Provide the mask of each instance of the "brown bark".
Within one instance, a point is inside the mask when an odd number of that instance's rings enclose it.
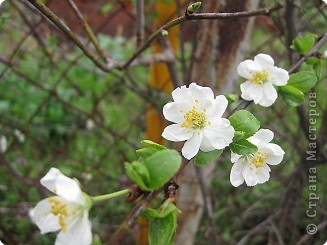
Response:
[[[237,74],[236,69],[237,64],[244,58],[244,50],[249,39],[253,25],[253,18],[247,18],[230,21],[205,21],[201,22],[197,38],[198,42],[193,59],[190,81],[215,88],[216,92],[231,92],[236,85]],[[204,202],[194,165],[190,164],[182,173],[179,179],[179,183],[180,187],[178,195],[177,205],[182,212],[179,220],[177,234],[175,240],[175,244],[179,244],[188,245],[193,244],[204,209]],[[245,1],[241,0],[235,1],[206,1],[201,9],[206,12],[214,12],[218,10],[221,12],[232,12],[249,10],[257,7],[258,1],[249,0]],[[211,179],[210,174],[214,170],[215,164],[213,163],[202,168],[202,175],[204,182],[204,186],[209,186]],[[220,243],[218,234],[216,237],[216,243]]]

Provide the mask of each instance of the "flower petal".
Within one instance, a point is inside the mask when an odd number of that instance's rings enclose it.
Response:
[[[220,95],[216,97],[215,102],[215,109],[213,115],[213,116],[218,117],[222,117],[222,116],[226,110],[228,103],[228,102],[225,96],[224,95]]]
[[[242,157],[242,155],[234,154],[236,153],[231,152],[231,162],[234,163]]]
[[[185,85],[180,87],[179,87],[173,90],[172,95],[174,101],[190,100],[192,99],[191,93],[189,87],[188,89]]]
[[[287,71],[281,68],[275,67],[271,70],[271,72],[273,75],[272,83],[275,85],[279,86],[283,86],[286,85],[289,79],[289,75]]]
[[[63,197],[65,200],[77,203],[83,205],[84,205],[85,201],[81,190],[77,182],[70,178],[62,174],[59,170],[55,168],[51,168],[49,172],[40,180],[41,184],[46,187],[46,188],[59,196]]]
[[[258,85],[253,83],[249,81],[246,81],[240,85],[241,93],[242,91],[241,97],[245,100],[251,101],[252,99],[254,102],[254,103],[258,104],[262,97],[264,92],[263,87],[262,85]]]
[[[90,245],[92,242],[92,235],[91,224],[88,218],[88,212],[84,210],[83,216],[78,218],[79,219],[75,220],[74,225],[66,232],[61,231],[58,235],[56,240],[55,245]]]
[[[235,131],[233,127],[230,124],[229,120],[224,118],[220,119],[221,124],[217,125],[213,125],[207,126],[204,130],[204,134],[207,139],[211,141],[212,146],[216,149],[223,149],[231,143],[234,136]]]
[[[265,107],[269,107],[270,106],[276,101],[277,97],[277,92],[272,83],[268,82],[263,85],[263,90],[264,94],[262,98],[261,99],[258,104]]]
[[[252,136],[247,139],[249,142],[255,145],[260,148],[265,146],[273,139],[274,135],[274,134],[271,130],[267,129],[261,129],[258,131]]]
[[[246,163],[246,164],[243,168],[243,169],[242,173],[244,178],[247,185],[248,186],[255,186],[258,182],[257,178],[256,169],[252,164]]]
[[[281,162],[283,158],[285,153],[282,148],[278,145],[276,144],[270,143],[260,150],[267,152],[269,155],[268,159],[266,161],[268,164],[273,165],[277,165]]]
[[[193,134],[193,131],[189,129],[181,127],[181,126],[177,124],[174,124],[167,126],[164,130],[161,136],[168,140],[176,142],[183,141],[187,140],[191,138]]]
[[[231,183],[234,187],[237,187],[244,183],[244,178],[242,174],[243,167],[242,160],[238,160],[240,161],[235,162],[232,167],[230,175],[230,179]]]
[[[60,230],[59,220],[58,216],[53,215],[51,212],[51,205],[49,201],[49,197],[39,202],[34,209],[33,214],[31,212],[31,215],[33,215],[33,220],[37,226],[38,226],[41,231],[42,235],[43,234],[50,232],[54,232]]]
[[[237,72],[239,75],[240,76],[246,79],[251,79],[252,75],[252,71],[257,70],[257,67],[253,60],[245,60],[239,64],[237,68]]]
[[[202,139],[202,141],[200,145],[200,150],[204,152],[209,152],[215,150],[215,149],[212,145],[210,141],[207,137],[204,136]]]
[[[203,100],[204,98],[209,99],[209,100],[214,99],[214,94],[211,88],[207,87],[203,87],[198,85],[194,83],[191,83],[189,87],[189,88],[194,99],[196,99]]]
[[[261,54],[263,53],[256,55],[254,58],[254,62],[258,65],[263,69],[268,69],[273,67],[274,65],[274,61],[272,57],[266,54]]]
[[[166,119],[167,120],[176,123],[182,123],[184,120],[184,114],[191,109],[192,105],[187,101],[180,101],[176,102],[170,102],[166,104],[163,108],[163,114]]]
[[[269,166],[266,164],[263,165],[265,166],[258,168],[257,169],[257,177],[258,183],[264,183],[269,180],[270,176],[269,172],[271,171]]]
[[[200,145],[202,141],[203,135],[201,131],[196,131],[198,132],[194,132],[193,137],[188,140],[185,143],[182,149],[182,154],[185,158],[190,160],[192,158],[197,154],[200,148]]]

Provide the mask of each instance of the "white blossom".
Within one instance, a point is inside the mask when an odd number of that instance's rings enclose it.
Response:
[[[185,158],[190,159],[194,157],[198,152],[200,148],[201,151],[208,152],[217,149],[223,149],[231,143],[235,132],[228,119],[221,118],[227,107],[228,102],[224,95],[220,95],[214,98],[214,94],[211,88],[199,86],[192,82],[188,88],[184,86],[175,89],[172,93],[173,101],[166,104],[163,109],[164,117],[169,121],[173,122],[174,124],[167,126],[162,134],[163,137],[168,140],[177,142],[182,141],[186,141],[182,149],[182,154]]]
[[[20,130],[16,129],[13,131],[13,133],[16,137],[19,142],[22,143],[25,141],[25,135],[23,133],[22,134]]]
[[[3,135],[1,135],[0,138],[0,150],[2,153],[6,152],[6,151],[8,147],[8,143],[6,137]]]
[[[70,178],[64,175],[56,168],[51,168],[49,172],[41,179],[40,183],[49,190],[57,195],[43,200],[38,203],[35,208],[30,210],[29,214],[31,218],[40,229],[42,234],[52,232],[60,231],[55,242],[56,245],[88,245],[92,243],[92,237],[91,224],[88,217],[88,211],[90,208],[90,201],[86,199],[85,195],[81,190],[77,182]]]
[[[233,186],[238,187],[245,181],[248,186],[254,186],[261,183],[268,181],[270,174],[269,175],[270,169],[269,165],[275,165],[279,164],[282,160],[285,153],[281,147],[276,144],[270,143],[274,136],[273,132],[267,129],[260,129],[258,132],[248,139],[248,141],[257,146],[259,150],[254,154],[243,156],[231,152],[231,161],[233,164],[230,175],[230,180]]]
[[[6,0],[0,0],[0,6],[4,1]],[[1,245],[1,241],[0,243]]]
[[[277,92],[274,86],[281,86],[286,85],[289,78],[288,72],[285,70],[274,66],[274,61],[271,56],[264,54],[259,54],[254,57],[254,61],[250,60],[246,60],[240,63],[237,69],[239,75],[247,80],[239,86],[242,92],[241,96],[244,100],[251,101],[253,100],[255,104],[258,104],[265,107],[271,106],[277,98]]]
[[[87,119],[86,123],[85,127],[86,125],[86,129],[91,131],[92,130],[95,128],[95,124],[93,120],[91,119]]]

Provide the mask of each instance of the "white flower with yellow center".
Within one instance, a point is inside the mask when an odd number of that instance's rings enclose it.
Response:
[[[248,80],[241,84],[240,87],[242,93],[241,96],[244,100],[251,101],[253,100],[255,104],[258,104],[265,107],[271,106],[277,98],[277,92],[274,86],[281,86],[286,85],[289,78],[289,73],[285,70],[274,66],[274,60],[269,55],[263,54],[259,54],[254,57],[254,61],[250,60],[246,60],[240,63],[237,69],[238,74],[244,78]]]
[[[273,138],[274,136],[273,132],[267,129],[261,129],[255,134],[247,140],[258,147],[258,151],[254,154],[243,156],[233,153],[231,153],[231,161],[233,164],[230,175],[230,181],[234,187],[238,187],[245,181],[248,186],[254,186],[261,183],[268,181],[270,174],[269,175],[270,169],[269,165],[275,165],[279,164],[282,160],[285,153],[281,147],[277,144],[269,143]]]
[[[32,219],[40,229],[42,234],[52,232],[60,231],[55,242],[56,245],[88,245],[92,243],[92,237],[91,224],[88,217],[88,212],[90,208],[90,202],[80,188],[77,182],[70,178],[64,175],[56,168],[51,168],[49,172],[40,180],[41,184],[57,195],[43,200],[38,203],[35,208],[31,211],[30,215]]]
[[[184,86],[175,89],[172,93],[172,95],[174,102],[170,102],[165,105],[163,109],[164,117],[169,121],[173,122],[174,124],[167,126],[162,134],[163,137],[168,140],[177,142],[182,141],[186,141],[182,149],[182,154],[185,158],[190,159],[194,157],[198,152],[200,148],[201,151],[208,152],[217,149],[223,149],[231,143],[235,132],[228,119],[221,118],[227,107],[228,102],[225,96],[221,95],[214,98],[214,94],[211,88],[199,86],[192,82],[188,88]]]

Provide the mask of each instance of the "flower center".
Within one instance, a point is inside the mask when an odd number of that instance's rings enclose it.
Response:
[[[58,215],[59,217],[59,224],[61,228],[62,231],[66,233],[67,229],[66,221],[68,217],[68,214],[67,205],[56,199],[56,198],[53,197],[48,199],[51,205],[51,213],[56,216]]]
[[[202,112],[198,112],[194,107],[183,115],[185,119],[181,126],[187,128],[204,128],[206,125],[206,115]]]
[[[264,165],[269,156],[270,155],[266,152],[257,152],[259,153],[255,154],[251,161],[252,164],[256,166],[256,168],[260,168],[265,166]]]
[[[265,71],[257,71],[259,72],[255,72],[251,79],[251,81],[252,83],[261,85],[265,83],[267,81],[268,77],[268,73]]]

